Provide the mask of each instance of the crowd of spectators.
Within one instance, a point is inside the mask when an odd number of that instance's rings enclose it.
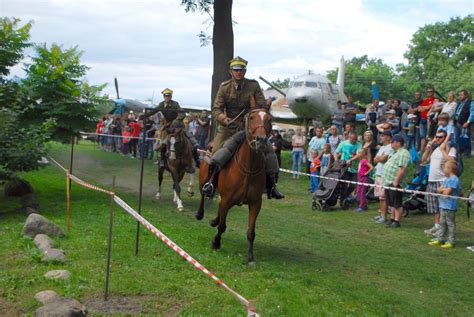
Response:
[[[116,115],[108,114],[99,120],[96,128],[97,142],[102,150],[109,152],[116,152],[134,159],[144,157],[150,160],[154,160],[154,153],[160,141],[160,120],[155,116],[148,117],[145,123],[144,114],[137,115],[131,112],[123,115]],[[198,141],[199,146],[203,149],[207,147],[210,137],[210,119],[207,111],[203,110],[200,116],[192,114],[187,115],[183,122],[190,133],[195,136]],[[145,132],[146,141],[143,143],[143,135]]]
[[[375,183],[374,195],[379,201],[379,214],[373,219],[392,228],[400,227],[400,218],[403,213],[403,192],[385,188],[388,187],[404,188],[407,171],[410,165],[420,166],[429,165],[428,183],[427,192],[440,193],[457,196],[461,194],[458,177],[463,171],[462,155],[471,157],[471,137],[474,124],[474,106],[466,90],[461,90],[458,102],[454,92],[449,92],[446,102],[436,98],[434,89],[428,88],[426,92],[427,96],[423,98],[421,92],[416,92],[414,101],[409,105],[397,99],[390,99],[383,103],[376,100],[363,111],[367,129],[359,136],[355,130],[358,108],[353,102],[353,98],[349,95],[347,105],[337,101],[337,107],[332,115],[331,125],[327,130],[319,126],[314,128],[314,135],[307,139],[302,133],[301,128],[296,129],[296,133],[292,138],[292,164],[293,178],[297,180],[306,162],[306,172],[313,176],[324,175],[334,161],[344,160],[348,168],[342,179],[359,182],[359,185],[345,184],[340,199],[357,201],[358,206],[354,211],[361,212],[367,211],[367,183]],[[456,199],[444,198],[427,195],[427,211],[435,217],[433,227],[425,230],[426,234],[435,236],[430,245],[442,244],[446,249],[455,245],[455,221]],[[310,177],[309,192],[314,193],[318,188],[318,177]]]

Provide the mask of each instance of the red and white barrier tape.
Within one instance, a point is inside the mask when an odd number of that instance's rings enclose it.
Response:
[[[228,291],[238,299],[241,303],[247,307],[248,316],[255,317],[259,317],[252,302],[246,299],[231,288],[220,279],[213,273],[207,269],[201,264],[154,226],[119,197],[112,192],[88,183],[71,174],[55,160],[51,157],[49,158],[59,167],[66,172],[66,176],[78,184],[90,189],[111,195],[113,196],[114,201],[133,217],[143,225],[157,237],[161,240],[168,246],[199,270],[206,274],[211,278],[219,285]]]
[[[58,166],[56,167],[58,167],[63,170],[63,171],[67,173],[69,171],[65,168],[53,158],[50,156],[48,156],[49,161],[50,160]]]
[[[313,175],[306,173],[294,171],[287,169],[280,168],[280,171],[287,173],[307,176],[312,177],[316,177],[322,179],[337,180],[337,181],[351,184],[367,186],[368,187],[377,187],[407,193],[426,195],[451,198],[454,199],[463,200],[469,202],[474,203],[474,200],[468,197],[463,197],[447,195],[436,193],[422,191],[406,189],[393,187],[389,186],[372,184],[367,183],[363,183],[355,181],[334,178],[318,175]]]
[[[211,278],[219,285],[234,295],[241,303],[247,307],[248,312],[248,316],[260,316],[255,312],[255,308],[250,301],[249,301],[235,291],[226,284],[213,273],[207,269],[201,264],[188,254],[188,253],[178,246],[170,239],[159,230],[150,223],[143,217],[120,198],[114,195],[114,201],[138,221],[143,225],[150,231],[158,238],[182,257],[198,269],[209,276]]]
[[[92,135],[108,137],[113,138],[121,138],[136,139],[141,140],[144,138],[142,137],[137,137],[127,136],[125,137],[121,135],[108,134],[98,133],[94,133],[80,132],[81,135]],[[150,141],[152,140],[154,141],[158,139],[159,138],[154,138],[146,137],[145,139],[146,141]]]

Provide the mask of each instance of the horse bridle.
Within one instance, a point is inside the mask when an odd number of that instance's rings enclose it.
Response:
[[[262,128],[265,130],[265,134],[267,134],[267,132],[265,129],[265,125],[262,123],[258,125],[255,127],[250,131],[249,124],[250,118],[250,114],[262,111],[269,115],[269,111],[263,108],[258,108],[252,110],[245,115],[244,120],[245,124],[245,128],[246,140],[251,147],[252,149],[252,145],[255,141],[256,140],[251,140],[251,137],[256,130],[260,128]]]

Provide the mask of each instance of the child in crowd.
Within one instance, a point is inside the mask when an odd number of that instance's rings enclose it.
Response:
[[[318,157],[318,158],[321,162],[320,173],[320,175],[325,175],[325,174],[331,165],[332,161],[333,161],[331,151],[331,145],[327,143],[323,146],[323,148],[321,152]]]
[[[441,247],[446,249],[453,248],[455,244],[456,234],[456,229],[455,216],[457,209],[457,198],[439,197],[440,216],[441,218],[440,222],[441,228],[436,238],[433,239],[427,244],[432,245],[441,245]],[[444,166],[443,170],[445,175],[447,178],[443,181],[443,185],[438,188],[438,193],[445,195],[449,195],[456,197],[463,194],[460,185],[459,179],[456,175],[457,166],[455,161],[447,161]],[[446,235],[448,236],[446,241]]]
[[[130,152],[130,136],[132,135],[131,130],[129,126],[125,126],[122,132],[122,144],[123,144],[122,148],[122,152],[124,155],[128,155]]]
[[[310,169],[311,174],[310,187],[309,192],[313,193],[317,190],[318,186],[318,181],[319,169],[321,165],[321,162],[318,157],[318,150],[314,150],[310,153],[312,154],[311,158]]]
[[[414,143],[415,137],[415,129],[419,128],[416,123],[417,119],[417,116],[413,114],[408,114],[407,119],[408,117],[408,121],[405,122],[403,129],[406,133],[407,137],[407,145],[406,147],[409,151]]]
[[[368,158],[368,148],[361,148],[357,153],[358,158],[360,159],[358,171],[358,183],[369,183],[370,179],[369,178],[369,174],[373,171],[374,167],[370,162]],[[363,212],[368,209],[367,204],[366,194],[367,186],[358,184],[357,187],[357,200],[359,203],[359,207],[354,211],[359,212]]]
[[[446,131],[447,135],[445,141],[449,147],[451,147],[455,146],[456,141],[455,138],[454,129],[453,125],[449,124],[449,114],[445,113],[441,113],[438,117],[438,125],[437,132],[441,130],[442,130]],[[449,148],[447,149],[449,152]]]
[[[377,113],[375,108],[373,105],[369,105],[367,108],[365,119],[366,123],[367,123],[368,129],[373,130],[371,129],[375,128],[377,120]]]

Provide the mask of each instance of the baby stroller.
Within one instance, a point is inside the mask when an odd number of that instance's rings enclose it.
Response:
[[[413,190],[426,191],[428,183],[429,169],[429,164],[425,165],[419,164],[415,168],[415,175],[411,182],[407,184],[406,189]],[[403,205],[404,212],[403,216],[407,217],[411,211],[418,210],[424,213],[427,211],[427,203],[425,199],[424,195],[420,194],[409,193],[405,195],[408,197],[404,200]]]
[[[336,205],[338,200],[341,196],[342,192],[344,189],[344,183],[338,181],[338,179],[343,179],[346,172],[348,168],[345,161],[339,160],[334,162],[327,172],[323,176],[329,177],[332,179],[321,178],[319,181],[319,186],[313,195],[312,200],[312,210],[329,210],[331,207]],[[341,203],[341,208],[345,203],[343,200]]]

